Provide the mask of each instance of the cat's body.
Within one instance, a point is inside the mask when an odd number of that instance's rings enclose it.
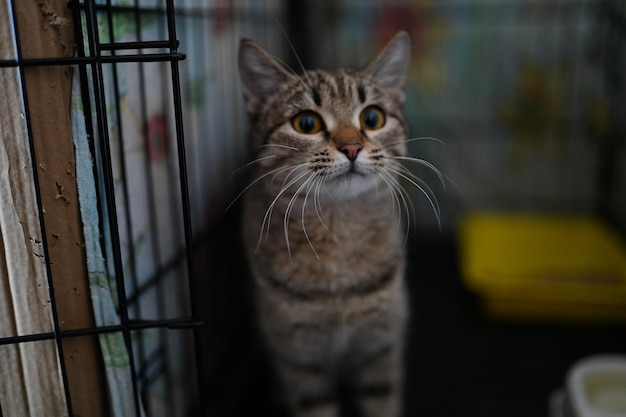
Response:
[[[255,180],[247,192],[244,211],[244,243],[255,282],[258,319],[294,416],[339,416],[339,391],[347,392],[363,416],[397,417],[401,410],[403,336],[408,312],[403,280],[405,236],[401,213],[403,204],[395,177],[398,171],[394,158],[404,155],[407,136],[401,110],[404,80],[409,57],[409,42],[407,34],[399,34],[364,71],[309,71],[300,76],[294,76],[252,41],[243,41],[240,51],[240,71],[252,124],[251,137],[257,153]]]

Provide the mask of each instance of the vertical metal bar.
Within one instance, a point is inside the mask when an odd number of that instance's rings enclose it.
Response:
[[[119,103],[120,103],[118,66],[115,62],[110,64],[112,67],[112,72],[114,91],[115,110],[118,127],[118,131],[116,137],[120,152],[120,167],[122,178],[122,192],[124,199],[124,214],[126,229],[126,233],[132,242],[133,230],[133,223],[130,214],[130,205],[129,201],[130,195],[128,188],[128,180],[126,165],[126,155],[124,151],[124,131]],[[138,287],[136,255],[131,244],[128,250],[128,261],[132,267],[129,270],[131,279],[135,288]],[[107,0],[106,4],[109,9],[107,16],[108,30],[110,43],[115,43],[113,16],[113,12],[109,11],[112,5],[111,0]],[[116,50],[111,50],[111,55],[116,55]]]
[[[179,165],[181,194],[182,200],[184,223],[185,240],[187,255],[187,263],[188,275],[190,279],[190,288],[192,295],[196,294],[195,289],[194,275],[195,269],[193,247],[194,247],[191,220],[188,185],[187,170],[182,111],[182,100],[180,88],[180,74],[177,60],[170,60],[173,89],[174,106]],[[170,49],[170,53],[174,54],[177,53],[178,43],[176,37],[175,18],[173,0],[166,0]],[[195,315],[197,307],[193,301],[192,296],[192,315]]]
[[[91,101],[91,90],[90,85],[96,85],[93,76],[88,70],[88,64],[85,63],[78,66],[80,73],[81,94],[86,131],[88,135],[88,143],[90,152],[94,159],[92,170],[94,179],[96,179],[96,186],[95,188],[98,214],[99,230],[104,231],[108,226],[104,223],[108,217],[105,205],[106,197],[103,197],[103,191],[97,180],[103,176],[98,172],[102,164],[99,160],[101,156],[97,150],[97,133],[94,127],[93,111]],[[80,0],[72,0],[71,7],[73,11],[74,18],[76,46],[79,57],[87,57],[87,52],[85,49],[85,40],[83,34],[83,28],[82,15],[80,4]],[[105,233],[100,233],[100,245],[106,252],[107,248],[107,239]],[[107,273],[107,277],[110,276],[109,263],[105,261],[104,265]]]
[[[187,267],[192,317],[198,317],[198,295],[195,270],[194,250],[188,182],[182,111],[182,100],[180,88],[180,74],[177,60],[171,60],[171,69],[176,129],[176,135],[178,150],[180,181],[187,260]],[[168,39],[170,43],[170,53],[176,53],[178,48],[178,41],[176,35],[176,18],[173,0],[166,0],[166,5],[168,25]],[[201,346],[200,329],[194,329],[194,338],[197,367],[197,376],[198,390],[202,388],[203,372],[203,361],[201,353]],[[198,398],[201,414],[204,415],[206,409],[204,405],[204,396],[199,392]]]
[[[138,337],[137,343],[138,349],[138,364],[139,362],[138,376],[144,371],[145,356],[146,357],[144,341],[144,335],[143,331],[137,331]],[[133,278],[134,294],[138,296],[133,303],[133,308],[138,319],[140,310],[139,306],[140,302],[139,293],[139,285],[138,272],[135,268],[136,264],[133,260]],[[138,0],[135,0],[134,7],[135,30],[137,35],[137,41],[141,42],[140,31],[139,4]],[[151,211],[152,208],[151,199],[148,196],[148,206]],[[140,62],[137,63],[140,71],[142,70],[144,64]],[[146,121],[142,111],[141,121]],[[127,232],[132,242],[132,232]],[[133,383],[137,386],[139,381],[133,379]],[[143,96],[141,96],[140,99],[143,107]],[[142,77],[140,74],[140,87],[142,83]],[[138,50],[138,54],[141,54],[142,50]],[[143,379],[140,375],[137,379]],[[143,388],[138,391],[143,392]],[[141,132],[145,132],[144,128]],[[133,257],[135,256],[133,252]]]
[[[168,271],[163,268],[159,242],[160,242],[156,221],[157,217],[156,208],[156,202],[154,190],[152,166],[149,157],[149,147],[146,146],[146,160],[149,198],[153,204],[150,204],[150,221],[152,233],[152,237],[151,241],[156,262],[158,268],[155,281],[156,305],[160,318],[165,318],[166,303],[164,285],[166,285]],[[159,371],[163,376],[163,383],[167,392],[173,392],[174,387],[173,374],[169,360],[170,358],[169,351],[168,329],[161,328],[158,332],[160,366],[155,373],[154,379],[158,379]],[[146,123],[149,121],[144,100],[145,94],[145,80],[144,65],[141,66],[140,80],[142,112],[143,119]],[[158,26],[158,32],[160,38],[163,25],[160,17],[165,13],[169,13],[168,9],[163,11],[160,15],[155,26]],[[176,405],[173,401],[167,403],[169,414],[174,414]],[[172,210],[172,222],[176,222],[180,221],[177,210]],[[162,103],[168,103],[168,99],[165,88],[162,91]],[[149,139],[146,128],[146,145],[149,144]],[[159,70],[160,81],[163,82],[163,74]],[[171,171],[171,164],[167,164],[168,171]],[[177,236],[175,241],[178,246],[178,241]],[[177,88],[173,84],[171,88]],[[137,36],[141,36],[140,31]],[[175,201],[171,202],[175,205]]]
[[[95,148],[94,131],[91,106],[89,82],[89,76],[87,70],[87,64],[79,64],[78,67],[80,74],[81,92],[81,96],[83,108],[83,112],[85,120],[86,130],[90,139],[89,144],[91,154],[96,156]],[[83,30],[82,17],[79,0],[72,0],[68,5],[72,11],[74,26],[75,41],[78,57],[86,57],[85,44],[85,40],[83,36]],[[98,202],[102,202],[101,190],[96,186],[96,198]],[[94,178],[98,178],[96,164],[94,163],[93,168]],[[105,247],[104,242],[101,242],[101,247]],[[100,223],[102,222],[102,216],[99,216]],[[100,224],[101,231],[103,225]],[[100,239],[104,240],[104,236]]]
[[[126,231],[129,241],[129,245],[127,249],[128,262],[130,263],[129,273],[135,292],[139,286],[137,257],[133,243],[133,224],[131,215],[130,192],[129,194],[126,155],[124,145],[124,131],[122,117],[119,104],[120,100],[119,86],[118,63],[112,63],[112,71],[114,91],[115,108],[118,127],[117,140],[120,151],[120,167],[122,178],[122,191],[124,198],[124,212]],[[116,40],[115,38],[113,17],[112,4],[112,0],[106,0],[109,38],[110,44],[115,44]],[[134,399],[137,416],[140,416],[139,402],[141,397],[137,377],[137,372],[133,364],[131,373],[135,395]],[[139,337],[138,348],[139,346],[139,355],[138,360],[140,364],[143,360],[144,352],[142,337]],[[134,353],[132,341],[132,336],[129,334],[128,344],[129,356],[133,358],[134,364]],[[134,307],[135,315],[135,319],[140,319],[139,309],[135,303],[133,306],[127,305],[126,312],[128,317],[128,307]],[[116,51],[113,49],[110,54],[116,55]],[[136,16],[138,13],[138,6],[134,11]],[[125,295],[123,300],[128,300]],[[143,65],[141,62],[137,65]]]
[[[119,230],[115,197],[115,187],[112,168],[106,111],[106,103],[104,89],[104,81],[99,43],[97,16],[93,1],[86,1],[86,17],[90,48],[90,53],[98,59],[92,65],[92,72],[94,79],[94,96],[100,141],[99,145],[103,156],[102,160],[107,209],[109,216],[109,224],[113,250],[114,264],[119,306],[119,311],[122,325],[125,344],[128,352],[131,377],[133,381],[133,394],[136,416],[141,417],[140,399],[137,389],[135,364],[130,333],[123,266],[120,247]]]
[[[28,96],[26,91],[24,66],[21,64],[22,60],[22,54],[17,13],[15,2],[10,0],[11,8],[19,74],[20,74],[22,96],[24,108],[25,121],[27,130],[32,173],[36,199],[38,210],[38,216],[41,232],[41,237],[44,254],[49,297],[53,323],[54,339],[56,345],[63,386],[63,390],[66,402],[67,412],[69,417],[73,416],[65,359],[60,331],[60,326],[52,276],[47,237],[43,212],[39,180],[37,168],[38,165],[36,157],[28,100]]]
[[[156,223],[156,202],[154,194],[154,184],[150,160],[149,156],[150,148],[148,133],[148,115],[146,103],[145,68],[144,63],[138,62],[139,80],[138,89],[139,87],[140,109],[144,149],[143,156],[145,168],[145,176],[147,184],[148,213],[150,228],[150,243],[153,256],[153,263],[156,280],[155,284],[158,292],[159,284],[162,278],[162,259],[158,242],[158,226]],[[135,32],[137,42],[142,43],[141,22],[141,9],[139,4],[139,0],[134,0],[134,10]],[[147,375],[146,369],[143,368],[150,365],[146,361],[146,347],[143,342],[143,332],[138,342],[140,357],[141,371]],[[138,285],[136,285],[136,302],[139,306],[141,298]],[[149,379],[141,378],[147,381],[142,388],[142,392],[149,386]],[[166,392],[172,392],[170,388]],[[143,53],[140,49],[139,54]]]

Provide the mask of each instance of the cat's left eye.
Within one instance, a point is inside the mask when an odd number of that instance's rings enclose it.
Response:
[[[303,111],[295,116],[292,120],[292,125],[295,130],[300,133],[307,134],[314,134],[319,132],[323,127],[323,122],[321,118],[317,113],[310,111]]]
[[[382,109],[376,106],[369,106],[362,111],[359,118],[360,122],[362,128],[368,130],[377,130],[381,128],[386,124],[385,115]]]

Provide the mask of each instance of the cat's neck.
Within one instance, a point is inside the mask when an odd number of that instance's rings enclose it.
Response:
[[[246,210],[247,222],[259,227],[246,229],[246,237],[249,251],[262,266],[258,269],[271,276],[290,277],[295,280],[312,276],[319,281],[315,284],[325,288],[331,285],[327,279],[340,280],[332,285],[349,286],[360,279],[357,271],[368,270],[367,276],[376,275],[399,256],[405,237],[405,231],[397,204],[387,196],[378,196],[374,193],[368,196],[331,202],[327,201],[314,202],[311,197],[307,201],[296,199],[290,207],[288,203],[276,204],[271,212],[266,211],[268,203],[257,199],[250,199]]]

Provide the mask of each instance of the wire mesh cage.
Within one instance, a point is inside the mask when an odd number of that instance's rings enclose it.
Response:
[[[7,115],[19,118],[16,125],[3,130],[3,142],[13,147],[9,157],[21,156],[33,183],[12,184],[30,199],[14,207],[17,216],[30,209],[34,260],[24,261],[33,268],[32,274],[11,270],[20,259],[7,259],[9,279],[3,288],[3,303],[7,308],[0,343],[5,350],[0,405],[1,415],[183,415],[198,406],[199,365],[196,360],[194,332],[201,324],[196,308],[192,235],[183,126],[179,62],[186,56],[179,52],[173,1],[129,4],[72,1],[31,4],[3,1],[2,26],[12,30],[7,39],[16,39],[13,48],[3,48],[2,70],[13,106]],[[9,367],[22,372],[23,378],[7,378]],[[42,302],[46,308],[43,312],[32,308]],[[9,137],[14,131],[25,136]]]
[[[221,349],[206,329],[207,304],[204,256],[200,256],[201,271],[196,268],[197,241],[205,249],[208,231],[234,192],[222,179],[246,159],[244,118],[233,59],[242,30],[273,45],[278,35],[267,32],[267,24],[285,11],[284,2],[274,1],[233,3],[192,1],[146,0],[47,1],[35,3],[4,0],[0,4],[0,73],[3,91],[2,146],[2,221],[0,242],[3,250],[0,334],[0,415],[125,415],[203,415],[219,393],[215,372],[216,360],[203,361]],[[238,123],[228,122],[232,115],[240,119]],[[187,51],[179,51],[181,40]]]

